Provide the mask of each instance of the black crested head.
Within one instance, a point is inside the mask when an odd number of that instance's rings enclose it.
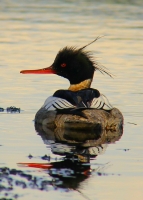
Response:
[[[77,84],[85,80],[94,78],[93,77],[94,73],[95,70],[99,70],[101,73],[105,73],[111,76],[111,74],[104,69],[105,68],[99,66],[97,62],[93,60],[93,58],[91,52],[87,51],[85,51],[85,47],[86,47],[97,40],[99,38],[96,38],[96,39],[87,45],[81,48],[71,47],[66,47],[60,50],[57,55],[52,66],[54,70],[55,70],[57,75],[61,76],[68,79],[70,82],[70,84]]]
[[[68,79],[70,82],[70,84],[77,84],[87,79],[92,79],[93,77],[94,72],[95,68],[94,65],[95,65],[91,58],[89,53],[79,49],[77,49],[74,47],[66,47],[59,51],[59,52],[57,55],[53,64],[53,69],[56,70],[57,74]]]

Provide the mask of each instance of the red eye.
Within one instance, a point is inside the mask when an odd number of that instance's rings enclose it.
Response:
[[[62,62],[61,67],[66,67],[66,63],[63,63]]]

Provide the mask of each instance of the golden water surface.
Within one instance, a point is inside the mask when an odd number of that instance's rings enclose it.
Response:
[[[22,162],[47,162],[41,160],[41,156],[47,155],[51,157],[52,161],[56,159],[62,159],[63,156],[54,153],[51,144],[52,139],[43,139],[36,133],[33,120],[36,112],[42,105],[47,97],[53,94],[55,90],[68,88],[69,84],[67,80],[55,75],[25,75],[18,73],[22,70],[27,69],[35,69],[47,67],[51,65],[58,51],[65,46],[75,46],[80,47],[92,41],[98,36],[104,36],[95,43],[86,48],[92,52],[95,59],[110,70],[115,75],[114,79],[96,72],[95,73],[92,87],[97,89],[108,97],[112,105],[120,109],[124,116],[124,129],[122,137],[114,141],[106,143],[97,157],[90,160],[90,175],[80,181],[75,175],[74,180],[74,187],[69,187],[68,184],[64,187],[56,186],[56,190],[52,183],[46,192],[34,189],[27,189],[23,190],[19,187],[15,189],[11,192],[19,195],[19,199],[63,199],[118,200],[139,200],[143,199],[143,122],[143,8],[143,3],[141,0],[133,1],[111,0],[103,1],[81,0],[77,1],[63,0],[59,1],[33,0],[28,1],[10,0],[2,0],[0,3],[0,107],[5,108],[11,106],[15,106],[22,109],[21,113],[10,113],[4,112],[0,114],[0,167],[5,167],[14,168],[22,170],[29,170],[31,174],[51,181],[54,178],[46,172],[35,168],[27,169],[18,166],[17,163]],[[60,149],[69,148],[68,144],[66,147],[60,145]],[[32,155],[33,159],[29,160],[28,155]],[[3,191],[0,196],[6,194]]]

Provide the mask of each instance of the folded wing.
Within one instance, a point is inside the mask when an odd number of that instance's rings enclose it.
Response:
[[[92,102],[90,106],[90,108],[94,108],[98,109],[109,110],[113,109],[112,105],[109,103],[109,101],[105,95],[101,94],[100,95],[98,98],[93,98]]]
[[[41,107],[43,107],[48,111],[63,109],[76,108],[76,106],[75,106],[66,100],[61,98],[51,96],[47,98],[43,106]]]

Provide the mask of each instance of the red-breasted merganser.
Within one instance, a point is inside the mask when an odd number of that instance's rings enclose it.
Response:
[[[106,97],[102,94],[96,89],[90,88],[93,79],[94,71],[98,70],[102,73],[105,73],[110,76],[112,75],[106,70],[98,65],[93,59],[90,52],[85,51],[85,47],[86,47],[97,40],[97,38],[87,45],[83,46],[82,48],[70,47],[66,47],[59,51],[55,58],[54,62],[50,67],[41,69],[33,70],[24,70],[19,73],[26,74],[56,74],[63,77],[68,79],[70,83],[70,87],[66,90],[57,90],[52,96],[48,97],[42,107],[37,113],[35,118],[35,122],[39,123],[43,123],[46,118],[50,118],[43,124],[54,122],[56,115],[66,114],[66,116],[71,115],[74,117],[78,115],[78,122],[88,119],[89,123],[90,121],[88,114],[83,111],[88,110],[93,113],[97,112],[97,110],[101,110],[106,112],[110,112],[113,108]],[[51,113],[54,113],[54,118],[52,117]]]

